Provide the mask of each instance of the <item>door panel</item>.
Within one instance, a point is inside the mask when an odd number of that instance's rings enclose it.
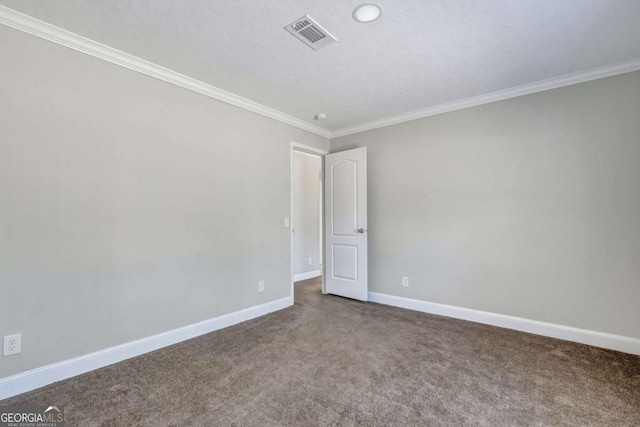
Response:
[[[339,245],[333,244],[333,264],[332,275],[337,278],[348,280],[357,281],[357,259],[358,255],[357,250],[357,246]]]
[[[357,163],[350,160],[345,160],[331,166],[331,171],[333,175],[332,185],[333,195],[332,224],[333,236],[349,236],[354,237],[357,229]]]
[[[325,197],[326,207],[325,211],[326,233],[326,275],[325,280],[327,293],[365,301],[368,295],[367,258],[367,177],[366,147],[325,155]]]

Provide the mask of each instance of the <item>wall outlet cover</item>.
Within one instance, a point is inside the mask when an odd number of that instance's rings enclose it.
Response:
[[[407,276],[403,276],[402,279],[402,286],[404,287],[408,287],[409,285],[409,278]]]
[[[21,352],[21,334],[14,334],[16,335],[11,335],[3,337],[3,356],[8,356],[17,354]]]

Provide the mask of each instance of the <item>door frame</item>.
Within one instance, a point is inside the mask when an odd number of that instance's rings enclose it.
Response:
[[[293,302],[294,296],[294,249],[293,222],[293,156],[294,152],[298,152],[319,157],[321,161],[321,167],[322,179],[320,179],[321,186],[320,197],[321,202],[320,211],[320,246],[321,244],[320,259],[323,261],[320,267],[322,275],[322,293],[326,294],[325,285],[325,265],[323,252],[325,247],[324,230],[325,226],[324,213],[325,200],[324,199],[324,171],[325,166],[324,157],[330,151],[321,149],[292,141],[290,142],[289,177],[289,196],[290,200],[289,213],[290,261],[290,279],[291,289],[290,294]]]

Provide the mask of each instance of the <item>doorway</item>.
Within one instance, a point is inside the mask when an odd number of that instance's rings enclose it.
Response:
[[[291,143],[290,179],[291,185],[291,289],[291,295],[294,296],[294,283],[306,280],[322,277],[324,269],[323,206],[324,202],[323,179],[323,170],[324,156],[327,152],[316,148],[296,143]],[[324,293],[324,279],[322,288]]]

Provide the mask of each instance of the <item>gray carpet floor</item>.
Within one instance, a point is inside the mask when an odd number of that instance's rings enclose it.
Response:
[[[64,404],[69,426],[325,426],[640,426],[640,357],[489,326],[374,304],[321,295],[319,279],[297,283],[293,307],[6,400],[0,404]]]

